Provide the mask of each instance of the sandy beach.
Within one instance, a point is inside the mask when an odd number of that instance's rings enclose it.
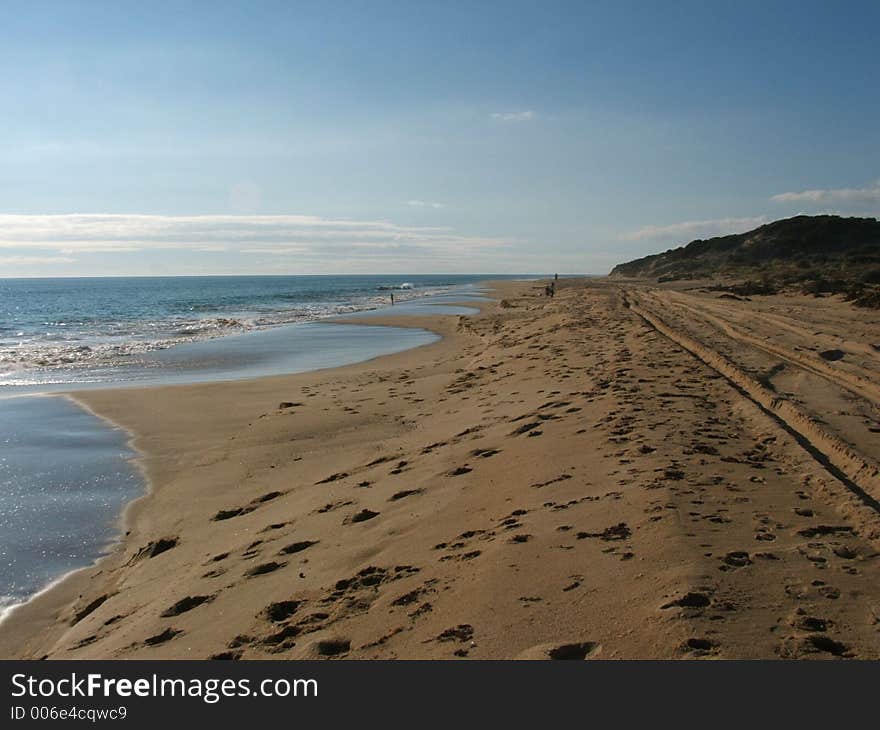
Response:
[[[59,659],[514,658],[880,658],[880,470],[880,327],[875,316],[834,298],[783,295],[749,298],[602,279],[561,280],[552,300],[537,282],[496,282],[495,299],[474,316],[375,317],[364,323],[427,328],[443,336],[433,344],[348,367],[226,383],[79,392],[77,401],[130,432],[151,490],[126,510],[124,539],[105,557],[19,608],[0,627],[0,657]]]

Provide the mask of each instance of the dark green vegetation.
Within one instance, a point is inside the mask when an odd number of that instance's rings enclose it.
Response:
[[[687,245],[616,266],[610,274],[615,277],[652,278],[660,282],[701,279],[715,279],[714,289],[742,296],[775,294],[784,291],[801,292],[816,295],[841,294],[858,306],[880,308],[880,222],[873,218],[845,218],[831,215],[811,216],[802,215],[766,224],[746,233],[693,241]]]

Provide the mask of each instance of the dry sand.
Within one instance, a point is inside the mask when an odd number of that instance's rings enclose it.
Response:
[[[602,658],[879,658],[880,579],[877,458],[880,453],[880,328],[874,315],[829,298],[763,297],[749,301],[600,280],[559,282],[557,298],[548,301],[533,284],[498,284],[503,301],[472,317],[384,318],[384,322],[430,327],[445,337],[434,345],[340,369],[240,382],[77,394],[88,407],[130,430],[153,489],[126,512],[127,535],[108,558],[66,580],[13,614],[0,628],[0,656],[66,658]]]

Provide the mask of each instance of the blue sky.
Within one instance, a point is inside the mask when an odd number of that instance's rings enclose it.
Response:
[[[762,2],[566,3],[373,2],[337,3],[0,2],[0,276],[391,272],[607,272],[612,264],[704,236],[750,229],[762,222],[800,213],[880,214],[880,5],[873,3]]]

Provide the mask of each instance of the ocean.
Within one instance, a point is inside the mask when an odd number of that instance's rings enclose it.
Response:
[[[477,311],[466,303],[486,299],[478,283],[488,278],[525,278],[492,276],[387,276],[295,276],[39,279],[0,279],[0,616],[71,571],[94,563],[118,535],[120,512],[129,501],[144,493],[145,485],[126,434],[58,394],[89,388],[227,380],[306,371],[352,363],[434,342],[438,336],[419,328],[379,327],[324,321],[328,319],[361,320],[386,311],[394,294],[394,313],[467,314]]]
[[[107,278],[0,279],[0,396],[21,388],[130,379],[130,373],[140,365],[155,366],[149,355],[182,344],[271,328],[279,325],[312,321],[387,306],[393,293],[397,304],[457,294],[465,296],[482,277],[460,276],[292,276]]]

